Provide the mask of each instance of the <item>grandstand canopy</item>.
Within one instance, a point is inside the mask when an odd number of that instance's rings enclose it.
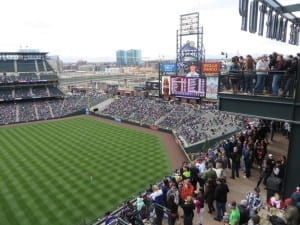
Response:
[[[41,59],[45,59],[48,52],[38,52],[32,51],[34,52],[0,52],[0,60],[28,60]]]

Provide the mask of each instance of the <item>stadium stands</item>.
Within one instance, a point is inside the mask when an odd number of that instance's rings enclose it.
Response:
[[[139,97],[121,97],[120,99],[115,101],[99,113],[127,120],[140,124],[156,125],[164,129],[173,130],[177,136],[183,138],[186,145],[191,145],[209,139],[214,138],[231,133],[238,129],[242,126],[242,122],[238,117],[219,112],[212,107],[195,107],[190,104],[181,104],[157,101],[154,99]]]

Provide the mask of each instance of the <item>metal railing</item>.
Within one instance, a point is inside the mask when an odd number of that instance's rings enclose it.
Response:
[[[219,80],[218,93],[225,93],[237,95],[251,95],[274,96],[279,97],[294,98],[295,94],[297,79],[296,72],[290,73],[286,71],[272,71],[263,73],[260,71],[254,71],[250,73],[242,72],[232,72],[224,73],[219,75]]]

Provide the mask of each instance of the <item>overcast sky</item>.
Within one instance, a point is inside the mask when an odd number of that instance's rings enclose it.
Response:
[[[204,44],[207,58],[220,56],[221,51],[228,52],[229,56],[236,54],[242,55],[270,53],[274,51],[285,54],[294,54],[300,51],[298,45],[297,47],[284,43],[269,40],[260,36],[239,30],[241,26],[241,18],[238,11],[238,0],[132,0],[87,0],[83,1],[75,0],[10,0],[1,2],[0,24],[1,30],[0,51],[15,51],[23,47],[49,52],[49,55],[57,55],[66,60],[74,59],[101,60],[110,59],[115,60],[116,50],[141,49],[143,59],[175,58],[176,52],[176,32],[179,28],[180,15],[193,12],[200,12],[200,24],[204,30]]]

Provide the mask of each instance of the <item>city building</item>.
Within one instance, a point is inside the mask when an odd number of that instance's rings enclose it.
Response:
[[[117,61],[117,65],[120,66],[137,66],[142,64],[142,61],[141,50],[135,49],[131,49],[126,51],[124,50],[118,50],[116,53]]]

